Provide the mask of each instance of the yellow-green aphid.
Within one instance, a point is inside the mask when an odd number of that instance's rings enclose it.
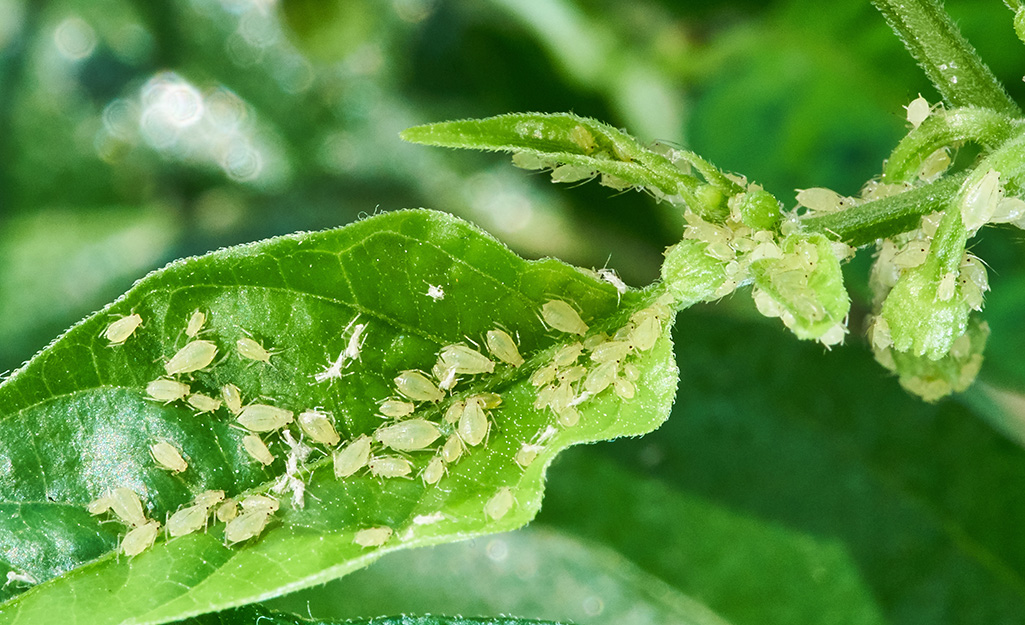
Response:
[[[486,334],[486,344],[489,351],[494,357],[507,364],[517,367],[522,365],[524,361],[518,350],[516,343],[509,334],[500,329],[489,330]]]
[[[639,318],[635,325],[629,332],[627,340],[629,344],[633,349],[641,352],[647,351],[653,347],[661,335],[662,330],[659,318],[653,314],[649,314]]]
[[[164,378],[160,378],[147,383],[146,392],[153,399],[167,403],[173,402],[181,399],[190,393],[190,385],[176,381]]]
[[[217,508],[215,516],[219,522],[226,523],[230,521],[238,516],[238,503],[232,498],[227,498]]]
[[[145,523],[146,519],[141,502],[137,494],[130,489],[123,487],[119,487],[112,490],[106,495],[109,499],[110,508],[124,523],[133,527],[138,527]]]
[[[583,345],[579,342],[575,342],[564,346],[557,351],[554,356],[552,362],[557,367],[566,367],[574,364],[582,353],[584,349]]]
[[[213,360],[217,352],[217,347],[213,342],[206,340],[193,340],[180,349],[165,365],[166,375],[174,375],[193,372],[207,367]]]
[[[159,441],[149,447],[151,455],[161,469],[162,468],[177,473],[184,471],[188,468],[187,462],[183,459],[179,450],[167,441]]]
[[[532,406],[537,410],[542,410],[551,404],[555,393],[556,387],[555,385],[549,384],[539,389],[538,394]]]
[[[907,112],[907,121],[911,124],[913,128],[918,128],[929,116],[931,112],[931,107],[928,101],[920,95],[905,107]]]
[[[220,408],[221,404],[221,400],[213,398],[201,393],[193,393],[187,398],[187,403],[195,409],[199,413],[213,412]]]
[[[263,440],[256,434],[248,434],[242,438],[243,449],[254,459],[265,466],[272,464],[275,458]]]
[[[973,233],[983,225],[989,222],[993,216],[999,203],[1003,197],[1004,192],[1000,180],[1000,172],[990,169],[982,178],[969,188],[960,205],[962,220],[968,232]]]
[[[891,263],[899,269],[910,269],[919,266],[924,263],[927,257],[931,242],[923,240],[912,240],[892,256]]]
[[[488,501],[485,505],[484,510],[486,515],[494,520],[498,520],[504,517],[513,507],[515,503],[515,499],[509,487],[503,487],[496,492]]]
[[[236,341],[236,347],[239,354],[243,358],[255,361],[262,362],[269,364],[270,359],[273,354],[267,350],[259,343],[253,339],[248,337],[242,337]]]
[[[236,419],[243,427],[256,432],[266,432],[278,430],[293,421],[293,413],[288,410],[264,404],[251,404],[244,407]]]
[[[479,352],[465,345],[454,344],[443,347],[440,353],[440,361],[447,368],[454,369],[457,374],[473,375],[493,372],[496,363]]]
[[[371,445],[371,439],[365,435],[361,435],[343,448],[335,451],[333,455],[333,461],[334,473],[337,478],[345,478],[355,473],[367,465],[370,457]]]
[[[952,299],[956,291],[958,273],[954,272],[946,272],[941,278],[937,286],[936,293],[936,299],[939,301],[948,301]]]
[[[457,432],[462,440],[469,446],[475,446],[481,443],[487,435],[489,430],[490,424],[479,400],[471,398],[466,401],[466,406],[459,420],[457,427]]]
[[[475,393],[471,398],[480,402],[483,408],[488,409],[494,409],[499,407],[502,403],[502,398],[499,394],[492,392]]]
[[[466,402],[462,400],[458,400],[451,403],[444,414],[443,420],[447,423],[452,424],[458,423],[459,420],[466,406]]]
[[[160,526],[159,522],[150,519],[149,521],[129,531],[122,541],[120,548],[125,555],[131,557],[139,554],[151,546],[152,546],[159,532]]]
[[[524,444],[516,454],[514,458],[515,462],[525,469],[532,464],[537,457],[541,447],[537,445]]]
[[[544,322],[549,326],[555,329],[566,333],[575,334],[582,336],[586,334],[590,327],[581,319],[579,313],[563,300],[551,300],[542,305],[541,315]]]
[[[924,182],[931,182],[939,178],[942,173],[948,169],[952,161],[948,148],[944,146],[937,149],[929,155],[922,161],[917,176]]]
[[[584,126],[578,124],[572,128],[569,134],[570,140],[586,153],[593,151],[595,147],[595,140],[591,132]]]
[[[451,434],[441,449],[441,457],[445,462],[450,464],[456,461],[463,454],[463,443],[457,434]]]
[[[439,402],[445,397],[444,393],[425,375],[421,371],[408,370],[400,373],[394,380],[397,390],[406,397],[415,401],[424,401]]]
[[[86,506],[88,512],[93,515],[98,515],[107,512],[111,507],[111,492],[107,492],[94,500],[89,502]],[[140,507],[140,514],[141,512],[141,505]]]
[[[300,414],[298,418],[299,425],[303,432],[315,442],[330,446],[334,446],[340,442],[340,438],[334,426],[326,414],[316,410],[307,410]]]
[[[204,506],[208,509],[225,500],[225,492],[222,490],[208,490],[202,492],[194,498],[194,504]]]
[[[245,510],[239,515],[227,522],[224,532],[225,541],[230,545],[256,537],[263,531],[273,514],[273,510],[265,508]]]
[[[587,337],[583,340],[582,345],[583,349],[588,351],[592,350],[599,345],[609,340],[609,338],[607,334],[603,332],[598,332]]]
[[[376,527],[359,530],[354,537],[354,542],[362,547],[366,548],[375,547],[383,545],[390,539],[393,534],[392,528],[385,526]]]
[[[201,331],[206,321],[206,314],[197,308],[191,315],[186,327],[185,332],[186,336],[190,338],[195,338]]]
[[[108,340],[110,345],[120,345],[126,342],[142,324],[142,317],[138,314],[131,314],[116,320],[109,324],[101,335]]]
[[[558,407],[556,412],[557,420],[561,425],[568,428],[576,425],[580,419],[580,414],[576,407],[572,405],[565,405]]]
[[[436,424],[424,419],[410,419],[392,425],[379,428],[375,433],[374,438],[385,446],[398,451],[413,451],[423,449],[431,444],[442,435]]]
[[[385,478],[402,477],[409,475],[412,471],[410,463],[404,458],[396,456],[379,456],[371,458],[368,462],[367,465],[372,475]]]
[[[242,410],[242,398],[240,390],[237,386],[231,383],[226,383],[221,389],[221,396],[229,411],[234,415],[238,415]]]
[[[829,188],[809,188],[797,190],[796,198],[799,205],[806,207],[813,211],[820,212],[833,212],[839,210],[845,206],[845,202],[849,198],[845,198]]]
[[[632,399],[636,393],[636,388],[632,381],[626,379],[621,377],[617,377],[613,384],[615,394],[622,399],[627,400]]]
[[[530,379],[531,384],[536,387],[543,386],[554,380],[558,369],[558,367],[553,363],[544,366],[535,371],[532,375]]]
[[[590,359],[595,362],[601,363],[610,362],[619,362],[625,359],[631,353],[631,344],[627,341],[619,341],[611,340],[603,343],[594,348],[590,355]]]
[[[435,456],[427,464],[421,474],[424,484],[429,485],[435,484],[440,481],[444,474],[445,470],[445,464],[441,457]]]
[[[556,377],[562,385],[570,384],[584,377],[588,370],[583,365],[575,365],[558,371]]]
[[[617,375],[617,371],[618,363],[614,361],[608,361],[600,364],[589,372],[584,381],[584,389],[593,395],[596,395],[604,390],[613,383]]]
[[[194,500],[194,504],[178,511],[169,518],[165,528],[172,537],[177,537],[195,532],[205,527],[211,508],[224,499],[224,490],[209,490],[201,493]]]
[[[401,418],[409,415],[413,413],[415,409],[414,403],[398,400],[385,400],[380,404],[379,411],[382,416],[390,418]]]
[[[241,502],[241,507],[245,511],[267,510],[271,512],[277,511],[280,505],[277,499],[264,495],[255,494],[245,497]]]

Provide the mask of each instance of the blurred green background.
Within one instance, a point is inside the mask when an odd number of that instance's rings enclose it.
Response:
[[[792,204],[793,188],[825,186],[853,195],[906,131],[903,107],[919,93],[934,101],[938,96],[868,1],[476,0],[297,0],[0,0],[0,372],[15,368],[72,323],[109,302],[147,272],[172,260],[278,234],[338,226],[375,212],[422,206],[452,212],[482,226],[526,257],[554,256],[589,267],[613,266],[633,286],[656,279],[662,250],[681,236],[671,208],[637,193],[618,194],[595,184],[568,188],[510,166],[507,156],[456,152],[402,144],[396,133],[414,124],[519,111],[572,111],[621,126],[642,140],[686,145],[725,169],[744,174]],[[734,623],[1019,623],[1025,621],[1023,408],[1025,331],[1020,320],[1025,288],[1022,237],[1018,231],[988,228],[973,246],[991,268],[992,295],[986,313],[994,332],[983,377],[994,385],[930,407],[910,398],[871,359],[861,332],[865,298],[855,301],[848,344],[827,354],[756,315],[744,293],[681,315],[676,337],[683,381],[670,424],[649,437],[572,453],[554,466],[546,508],[532,529],[490,542],[400,554],[337,584],[286,600],[298,611],[351,617],[404,612],[506,613],[592,622],[675,622],[692,596]],[[1023,50],[1001,1],[947,3],[959,26],[1019,102],[1025,101]],[[848,269],[853,294],[863,295],[870,254],[864,250]],[[604,574],[611,579],[601,592],[587,589]]]

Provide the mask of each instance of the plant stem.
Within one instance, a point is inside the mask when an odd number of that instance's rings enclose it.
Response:
[[[1021,111],[973,48],[962,36],[956,26],[937,0],[873,0],[873,3],[919,63],[940,94],[953,106],[972,106],[985,107],[1016,117],[1021,115]]]

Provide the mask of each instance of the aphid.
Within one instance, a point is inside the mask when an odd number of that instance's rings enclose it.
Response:
[[[150,519],[149,521],[129,531],[121,542],[121,551],[127,556],[131,557],[139,554],[154,544],[156,538],[159,532],[160,526],[159,522]]]
[[[149,447],[150,453],[160,468],[172,471],[174,473],[179,473],[186,470],[188,466],[187,462],[183,459],[178,449],[166,441],[159,441]]]
[[[948,301],[953,298],[956,291],[957,280],[958,274],[955,272],[947,272],[942,277],[937,285],[936,294],[936,299],[939,301]]]
[[[460,400],[458,401],[452,402],[446,411],[443,418],[446,423],[453,424],[457,423],[461,417],[466,405],[465,401]]]
[[[559,371],[556,376],[560,383],[565,384],[571,384],[584,377],[587,371],[585,367],[581,365],[576,365]]]
[[[198,411],[200,413],[213,412],[220,408],[221,404],[221,400],[215,399],[201,393],[194,393],[189,396],[186,402]]]
[[[576,425],[580,419],[580,412],[572,405],[566,405],[560,407],[556,412],[557,419],[560,424],[561,425],[568,428]]]
[[[924,263],[927,257],[930,246],[930,241],[915,240],[908,243],[907,245],[894,255],[891,261],[893,265],[900,269],[910,269],[919,266]]]
[[[514,458],[515,462],[525,469],[532,464],[536,458],[541,447],[537,445],[524,444],[516,454]]]
[[[558,370],[556,365],[553,363],[540,368],[533,373],[530,379],[531,384],[536,387],[544,386],[554,380]]]
[[[189,534],[197,531],[203,528],[206,524],[209,513],[209,506],[205,506],[196,504],[177,511],[167,520],[166,529],[171,537],[177,537]]]
[[[457,434],[451,434],[441,449],[441,458],[447,463],[451,464],[458,460],[461,456],[463,452],[463,443]]]
[[[487,373],[493,373],[495,364],[493,361],[477,351],[464,345],[454,344],[443,347],[440,353],[440,362],[443,362],[445,367],[454,369],[456,373],[471,375]]]
[[[217,352],[217,347],[213,342],[206,340],[193,340],[180,349],[165,365],[165,370],[168,375],[173,375],[192,372],[205,368],[212,362]]]
[[[315,410],[309,410],[300,414],[298,418],[299,425],[303,432],[315,442],[330,446],[338,444],[340,440],[338,433],[326,414]]]
[[[190,391],[189,385],[173,380],[163,378],[159,378],[148,383],[146,389],[146,393],[153,399],[167,403],[173,402],[184,398]]]
[[[616,377],[617,369],[617,364],[614,360],[600,364],[591,370],[584,381],[584,389],[593,395],[597,395],[613,383]]]
[[[238,516],[238,504],[233,498],[227,498],[217,508],[215,516],[219,522],[226,523],[230,521]]]
[[[601,363],[614,361],[617,362],[624,360],[631,351],[631,344],[626,341],[608,341],[594,348],[590,355],[590,359],[595,362]]]
[[[246,359],[265,363],[269,364],[270,359],[273,354],[267,350],[259,343],[253,339],[248,337],[241,337],[236,342],[236,348],[240,356]]]
[[[986,269],[979,258],[969,254],[965,254],[960,267],[960,276],[958,281],[961,288],[961,295],[965,303],[975,310],[981,310],[985,292],[989,290],[988,279]]]
[[[467,400],[465,409],[460,417],[457,427],[457,431],[460,437],[467,445],[474,446],[479,444],[484,440],[488,433],[490,425],[486,415],[479,400],[471,398]]]
[[[655,344],[661,335],[662,329],[659,319],[653,315],[649,315],[640,320],[630,331],[627,339],[629,343],[635,350],[643,352],[652,348]]]
[[[566,367],[575,363],[584,350],[583,345],[579,342],[574,342],[559,349],[555,354],[552,362],[557,367]]]
[[[819,342],[828,348],[834,345],[842,343],[846,335],[847,331],[846,325],[842,322],[840,322],[827,329],[818,339]]]
[[[265,466],[274,462],[275,457],[270,451],[265,442],[257,434],[248,434],[242,438],[243,449],[254,459]]]
[[[917,175],[923,182],[931,182],[938,178],[951,164],[951,159],[949,151],[946,147],[941,147],[934,151],[922,161]]]
[[[101,335],[108,340],[110,345],[120,345],[126,342],[142,324],[142,317],[138,314],[132,314],[116,320],[109,324]]]
[[[528,170],[534,170],[545,169],[552,166],[548,161],[532,153],[524,152],[517,152],[512,155],[512,164],[516,167]]]
[[[256,432],[267,432],[279,429],[293,421],[293,412],[273,406],[261,404],[251,404],[244,407],[236,419],[243,427]]]
[[[255,494],[245,497],[241,502],[241,506],[244,511],[258,511],[262,510],[272,512],[279,510],[279,503],[275,498],[264,495]]]
[[[586,153],[590,153],[595,147],[595,139],[589,130],[584,125],[576,125],[571,129],[569,134],[570,140]]]
[[[242,410],[242,397],[239,389],[235,384],[227,383],[221,389],[221,396],[229,411],[234,415],[238,415]]]
[[[123,487],[119,487],[108,492],[105,496],[109,498],[110,509],[125,523],[136,528],[146,522],[146,518],[138,495],[130,489]]]
[[[414,413],[415,407],[413,403],[399,400],[385,400],[380,404],[379,411],[382,416],[390,418],[401,418]]]
[[[383,545],[390,539],[393,534],[392,528],[385,526],[376,527],[359,530],[354,537],[354,542],[362,547],[366,548],[375,547]]]
[[[229,544],[234,544],[259,536],[268,523],[274,512],[263,508],[246,511],[227,522],[224,532],[225,541]]]
[[[877,350],[883,350],[892,346],[892,339],[888,324],[882,316],[876,316],[869,327],[869,339],[872,346]]]
[[[931,107],[928,101],[920,95],[905,107],[907,112],[907,121],[911,124],[913,128],[918,128],[929,116],[931,112]]]
[[[594,170],[584,166],[565,164],[554,168],[552,172],[552,181],[556,183],[572,183],[593,178],[595,174]]]
[[[344,478],[353,474],[368,464],[371,448],[371,440],[367,435],[362,435],[341,449],[334,451],[333,456],[333,465],[336,478]]]
[[[637,381],[640,376],[640,371],[634,364],[626,363],[622,369],[622,373],[624,378],[630,381]]]
[[[1025,201],[1016,197],[1007,197],[998,202],[996,210],[990,220],[990,223],[1011,223],[1021,226],[1022,221],[1025,216]]]
[[[797,189],[796,199],[798,204],[816,212],[833,212],[839,210],[844,206],[845,198],[833,190],[826,188],[809,188],[807,189]]]
[[[603,332],[599,332],[585,338],[582,343],[583,350],[592,350],[600,344],[609,340],[608,335]]]
[[[444,299],[445,295],[444,291],[440,285],[432,285],[428,284],[428,288],[427,295],[435,301],[439,301]]]
[[[485,504],[484,511],[487,516],[494,520],[498,520],[505,516],[512,508],[515,503],[515,500],[509,487],[503,487],[497,491],[493,497]]]
[[[486,332],[486,345],[491,354],[496,358],[507,364],[517,367],[521,366],[524,362],[516,344],[510,335],[501,329],[493,329]]]
[[[385,446],[398,451],[413,451],[423,449],[431,444],[441,436],[441,432],[435,424],[424,419],[411,419],[378,429],[374,434],[374,438]]]
[[[102,495],[98,498],[88,503],[86,506],[88,512],[93,515],[98,515],[106,512],[111,509],[111,496],[110,491]],[[141,505],[140,507],[140,514],[141,512]]]
[[[572,334],[585,335],[589,329],[588,324],[584,323],[579,314],[567,302],[560,300],[550,300],[542,306],[541,315],[544,322],[549,326],[560,331]]]
[[[600,278],[614,287],[618,295],[621,295],[625,293],[627,289],[627,285],[618,275],[613,269],[604,268],[597,271]]]
[[[483,408],[488,409],[494,409],[499,407],[502,403],[502,398],[499,394],[492,392],[484,392],[473,395],[471,398],[480,402]]]
[[[208,490],[202,492],[194,498],[194,504],[204,506],[208,509],[225,500],[225,492],[222,490]]]
[[[432,374],[438,382],[439,389],[445,392],[449,392],[455,387],[459,380],[456,376],[456,367],[448,365],[439,359],[432,368]]]
[[[396,456],[378,456],[371,459],[366,463],[372,475],[385,478],[401,477],[409,475],[412,471],[412,467],[408,461],[404,458]]]
[[[190,338],[194,338],[199,334],[206,322],[206,314],[197,309],[191,315],[185,330],[185,334]]]
[[[556,389],[556,385],[547,385],[538,390],[538,394],[532,406],[537,410],[542,410],[552,404]]]
[[[636,393],[636,386],[630,381],[623,378],[617,378],[613,384],[613,388],[616,395],[622,399],[627,400],[632,399]]]
[[[974,232],[989,221],[995,212],[996,208],[1003,196],[1003,191],[1000,181],[1000,172],[990,169],[984,176],[967,191],[961,203],[961,215],[965,228],[970,232]]]
[[[429,378],[420,371],[408,370],[400,373],[394,380],[397,390],[406,397],[415,401],[426,401],[437,402],[442,400],[445,396],[443,392],[439,390]]]
[[[431,459],[422,472],[421,477],[424,483],[428,485],[435,484],[443,477],[445,470],[445,464],[441,457],[436,456]]]

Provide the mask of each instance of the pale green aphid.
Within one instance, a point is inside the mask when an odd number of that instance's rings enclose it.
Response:
[[[563,346],[554,355],[552,362],[556,367],[566,367],[575,363],[584,350],[583,346],[579,341]]]
[[[539,389],[536,397],[533,403],[533,407],[537,410],[542,410],[550,405],[553,399],[556,389],[555,385],[550,384]]]
[[[558,408],[556,412],[557,421],[563,426],[568,428],[576,425],[580,419],[580,413],[573,405],[565,405]]]
[[[819,342],[828,348],[834,345],[842,343],[846,335],[847,331],[846,325],[842,322],[840,322],[827,329],[818,339]]]
[[[109,500],[110,509],[125,523],[136,528],[146,522],[146,518],[138,495],[130,489],[123,487],[118,487],[109,492],[106,496]]]
[[[886,349],[892,346],[892,339],[889,326],[885,319],[881,315],[877,315],[869,326],[868,337],[872,347],[878,350]]]
[[[216,511],[215,516],[219,522],[226,523],[234,519],[238,516],[238,503],[232,498],[228,498],[223,501]]]
[[[529,170],[533,170],[546,169],[554,164],[534,154],[527,152],[517,152],[512,155],[512,161],[513,165],[519,168]]]
[[[529,467],[534,461],[542,448],[538,445],[524,444],[516,454],[514,458],[515,462],[524,468]]]
[[[361,435],[343,448],[335,451],[333,455],[333,467],[336,478],[344,478],[352,475],[367,465],[370,457],[371,447],[371,439],[365,435]]]
[[[174,375],[193,372],[207,367],[213,360],[217,352],[217,347],[213,342],[206,340],[194,340],[185,345],[165,364],[165,370],[168,375]]]
[[[340,438],[334,426],[326,414],[315,410],[307,410],[300,414],[298,418],[299,425],[303,432],[315,442],[330,446],[333,446],[339,443]]]
[[[427,464],[421,474],[421,478],[426,485],[430,485],[435,484],[440,481],[444,474],[445,470],[445,464],[441,457],[435,456]]]
[[[937,286],[936,293],[936,299],[939,301],[948,301],[952,299],[955,294],[956,290],[958,274],[955,272],[946,272],[941,278]]]
[[[498,520],[504,517],[513,507],[515,503],[515,499],[509,487],[501,487],[488,501],[484,507],[484,511],[487,516],[494,520]]]
[[[202,492],[193,499],[195,504],[207,507],[208,509],[225,500],[225,492],[222,490],[208,490]]]
[[[519,367],[525,362],[520,354],[516,343],[508,333],[500,329],[488,330],[485,337],[487,347],[491,354],[501,361],[514,367]]]
[[[495,362],[477,351],[462,344],[447,345],[441,349],[439,362],[443,363],[444,367],[453,369],[457,373],[471,375],[490,373],[494,372]]]
[[[475,393],[471,398],[480,402],[483,408],[488,409],[494,409],[499,407],[502,403],[502,398],[499,394],[492,392]]]
[[[447,423],[454,424],[458,422],[466,405],[466,401],[459,400],[451,403],[444,414],[443,420]]]
[[[389,478],[408,476],[412,471],[412,467],[408,461],[404,458],[396,456],[378,456],[370,459],[367,463],[370,473],[376,477]]]
[[[799,205],[803,206],[813,211],[823,213],[830,212],[834,212],[853,204],[853,200],[842,196],[831,189],[815,187],[817,188],[797,189],[796,199]]]
[[[557,372],[556,377],[562,384],[569,384],[577,381],[584,377],[587,371],[587,369],[582,365],[576,365],[561,370]]]
[[[354,542],[364,548],[376,547],[383,545],[390,539],[393,534],[393,529],[384,525],[379,527],[367,528],[357,531],[354,537]]]
[[[552,180],[556,183],[571,183],[590,179],[594,177],[597,172],[585,166],[565,164],[555,167],[552,171]]]
[[[107,512],[111,507],[111,493],[107,492],[96,499],[90,502],[85,506],[88,512],[93,515],[98,515]],[[140,507],[140,514],[141,512],[141,505]]]
[[[258,511],[263,510],[273,512],[278,510],[280,505],[277,499],[264,495],[254,494],[246,497],[240,502],[244,511]]]
[[[183,459],[179,450],[167,441],[159,441],[149,447],[150,452],[159,467],[173,472],[178,473],[185,471],[188,467],[187,462]]]
[[[242,398],[240,390],[237,386],[231,383],[226,383],[221,389],[221,396],[229,411],[234,415],[238,415],[242,410]]]
[[[424,419],[411,419],[380,428],[374,433],[374,439],[386,447],[399,451],[413,451],[423,449],[431,444],[442,435],[436,424]]]
[[[981,260],[973,255],[966,253],[960,267],[960,275],[958,281],[960,285],[962,298],[969,307],[975,310],[981,310],[985,292],[989,290],[987,271]]]
[[[206,314],[197,309],[191,315],[185,330],[185,334],[190,338],[194,338],[199,334],[206,322]]]
[[[589,358],[595,362],[601,363],[614,361],[618,362],[623,360],[630,354],[632,347],[628,341],[606,341],[592,350]]]
[[[466,406],[461,415],[457,427],[457,432],[462,440],[469,446],[475,446],[479,444],[484,440],[488,433],[490,425],[486,415],[479,400],[471,398],[466,401]]]
[[[243,437],[242,441],[243,449],[256,461],[266,466],[272,464],[275,458],[264,441],[257,434],[248,434]]]
[[[917,128],[928,118],[931,113],[931,105],[920,93],[917,98],[912,101],[905,107],[907,112],[907,121],[911,124],[913,128]]]
[[[171,515],[166,524],[166,530],[171,537],[177,537],[193,533],[205,527],[208,519],[210,506],[199,504],[194,505],[181,509]]]
[[[924,159],[920,167],[917,176],[924,182],[931,182],[939,178],[948,168],[952,162],[948,148],[942,147],[936,150]]]
[[[419,371],[412,370],[408,370],[400,373],[394,380],[397,390],[406,397],[415,401],[428,401],[436,403],[444,399],[445,395],[426,375]]]
[[[626,400],[633,399],[636,393],[636,387],[632,382],[624,378],[617,378],[613,384],[615,394],[622,399]]]
[[[927,257],[930,246],[930,241],[914,240],[908,243],[898,252],[893,256],[891,261],[893,265],[900,269],[910,269],[919,266],[924,263]]]
[[[213,412],[220,408],[221,404],[221,400],[213,398],[201,393],[193,393],[187,398],[187,403],[200,413]]]
[[[541,315],[544,322],[551,328],[567,333],[584,336],[590,327],[583,321],[578,312],[563,300],[550,300],[542,306]]]
[[[990,223],[1010,223],[1015,225],[1020,228],[1025,227],[1025,201],[1016,197],[1005,197],[999,202],[993,215],[990,220]]]
[[[570,140],[579,147],[586,153],[590,153],[595,147],[595,139],[589,130],[585,127],[581,125],[576,125],[569,133]]]
[[[154,544],[156,538],[159,532],[160,526],[159,522],[150,519],[149,521],[129,531],[122,541],[120,548],[125,555],[131,557],[139,554]]]
[[[1003,196],[1003,190],[1000,180],[1000,172],[990,169],[985,175],[970,188],[962,200],[960,208],[963,224],[970,233],[976,231],[993,217],[997,207]]]
[[[278,430],[293,421],[293,413],[288,410],[264,404],[250,404],[242,409],[236,420],[244,427],[255,432],[268,432]]]
[[[536,387],[544,386],[554,380],[558,370],[557,366],[553,363],[540,368],[533,373],[530,379],[531,384]]]
[[[441,458],[447,463],[451,464],[458,460],[462,455],[464,447],[462,442],[458,435],[454,433],[447,439],[441,450]]]
[[[110,345],[120,345],[126,342],[142,324],[142,317],[138,314],[131,314],[116,320],[109,324],[101,335],[108,340]]]
[[[270,359],[273,354],[267,350],[259,343],[253,339],[248,337],[241,337],[236,342],[236,348],[240,356],[246,359],[265,363],[269,364]]]
[[[227,522],[224,532],[225,541],[230,545],[257,537],[264,529],[273,515],[273,511],[265,508],[246,510],[241,514]]]
[[[413,413],[415,409],[414,403],[397,400],[384,400],[379,407],[379,411],[382,416],[390,418],[401,418],[409,415]]]
[[[190,385],[173,380],[163,378],[159,378],[148,383],[146,389],[147,394],[153,399],[167,403],[173,402],[181,399],[188,395],[190,391]]]
[[[642,352],[650,350],[654,346],[661,334],[662,330],[660,321],[656,315],[646,315],[638,321],[634,327],[630,330],[627,341],[632,348]]]
[[[615,381],[617,374],[618,363],[615,361],[609,361],[600,364],[589,372],[584,381],[584,389],[593,395],[596,395],[603,391]]]

